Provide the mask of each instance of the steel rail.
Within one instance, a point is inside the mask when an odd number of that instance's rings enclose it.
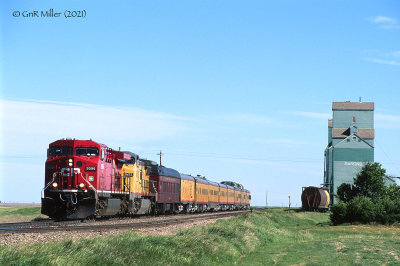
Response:
[[[172,215],[164,216],[143,216],[133,218],[118,219],[124,221],[128,221],[128,223],[102,224],[91,224],[94,223],[99,222],[99,220],[87,221],[64,221],[62,222],[48,221],[16,223],[4,223],[0,224],[0,234],[9,233],[37,233],[61,231],[96,231],[101,230],[124,229],[134,229],[147,228],[162,227],[170,225],[191,222],[216,218],[221,218],[234,216],[251,212],[249,211],[237,211],[233,212],[206,213],[200,214],[183,214],[171,216]],[[149,219],[161,217],[161,220],[151,220]]]

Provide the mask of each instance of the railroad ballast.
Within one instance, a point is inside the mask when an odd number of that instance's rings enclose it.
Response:
[[[122,215],[195,212],[250,209],[251,193],[241,185],[231,181],[213,182],[201,176],[193,176],[182,174],[176,170],[162,166],[152,161],[140,158],[137,154],[125,151],[116,151],[104,145],[91,140],[62,139],[49,144],[45,173],[45,186],[42,192],[42,213],[56,219],[83,219],[88,217]]]

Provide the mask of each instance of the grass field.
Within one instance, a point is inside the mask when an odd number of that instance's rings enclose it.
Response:
[[[2,207],[4,206],[0,207],[0,221],[1,223],[10,222],[17,222],[30,221],[34,219],[38,219],[47,217],[48,216],[41,215],[40,209],[42,208],[38,207]]]
[[[365,265],[400,264],[400,227],[389,227],[370,225],[329,226],[329,214],[316,213],[288,212],[281,210],[270,210],[238,216],[227,220],[220,220],[213,224],[206,227],[199,227],[183,230],[172,236],[150,236],[140,235],[134,232],[112,237],[100,237],[93,239],[82,239],[75,242],[69,241],[41,244],[35,244],[6,247],[0,247],[0,264],[31,265],[43,264],[70,265],[183,265],[229,265],[233,264],[254,265],[270,265],[274,264],[287,265],[297,264],[302,265]]]
[[[306,213],[296,213],[287,215],[284,217],[280,214],[276,216],[270,213],[271,220],[275,220],[275,224],[280,224],[284,230],[276,234],[276,239],[271,239],[264,245],[262,245],[253,252],[243,257],[239,262],[241,264],[275,264],[288,265],[299,264],[314,265],[318,264],[327,265],[378,265],[387,264],[400,265],[400,227],[395,227],[372,225],[363,225],[329,226],[328,214]]]

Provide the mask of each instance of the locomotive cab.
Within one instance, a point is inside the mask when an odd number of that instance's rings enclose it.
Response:
[[[49,145],[48,154],[46,162],[45,177],[45,184],[42,195],[42,213],[53,218],[70,219],[77,219],[95,215],[98,190],[104,190],[111,187],[111,182],[104,181],[101,177],[112,171],[112,156],[106,146],[90,140],[81,140],[63,139],[54,142]]]

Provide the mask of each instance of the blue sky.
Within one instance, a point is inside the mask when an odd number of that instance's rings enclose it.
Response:
[[[1,4],[0,34],[1,121],[0,200],[8,202],[39,202],[44,175],[44,165],[48,143],[63,137],[90,138],[115,148],[130,150],[149,159],[158,160],[157,152],[163,150],[163,164],[188,174],[202,174],[214,181],[231,180],[241,183],[253,192],[253,205],[264,205],[267,189],[269,205],[285,205],[290,194],[294,206],[300,206],[301,186],[320,185],[323,179],[323,152],[327,144],[327,120],[331,115],[331,101],[361,100],[375,102],[375,160],[381,162],[391,175],[400,176],[399,142],[400,118],[400,1],[255,1],[114,1],[5,1]],[[13,17],[13,11],[45,11],[51,8],[56,12],[68,10],[86,10],[86,18],[35,18]]]

